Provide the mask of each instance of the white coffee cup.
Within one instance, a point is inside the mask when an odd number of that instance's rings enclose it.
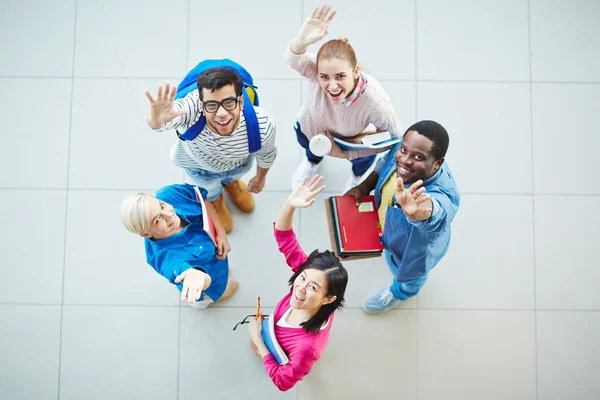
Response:
[[[312,153],[317,156],[321,157],[327,155],[331,151],[332,147],[331,141],[326,135],[322,134],[318,134],[311,138],[309,144],[309,148]]]

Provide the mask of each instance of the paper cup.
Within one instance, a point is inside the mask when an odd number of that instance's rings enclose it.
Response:
[[[317,156],[321,157],[327,155],[332,150],[332,145],[330,139],[326,136],[322,134],[317,134],[310,140],[309,144],[309,148],[312,153]]]

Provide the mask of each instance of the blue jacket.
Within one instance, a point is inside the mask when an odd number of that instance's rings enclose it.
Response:
[[[415,222],[408,220],[401,209],[389,205],[387,211],[382,242],[386,250],[392,253],[392,261],[398,269],[397,281],[406,282],[423,277],[436,265],[445,254],[449,246],[451,231],[450,225],[458,209],[460,202],[460,195],[454,179],[448,166],[445,161],[436,174],[424,181],[423,185],[433,204],[432,216],[427,220]],[[394,156],[400,145],[400,143],[390,150],[386,156],[378,163],[375,169],[379,176],[375,192],[375,200],[378,208],[382,200],[381,190],[396,168]],[[390,199],[382,199],[388,203]]]
[[[203,229],[202,208],[197,200],[193,186],[186,184],[177,184],[164,187],[157,191],[156,198],[173,206],[178,216],[188,222],[187,226],[180,232],[170,237],[159,240],[145,239],[146,258],[148,263],[159,273],[165,277],[169,282],[173,283],[177,276],[189,268],[196,268],[206,273],[211,277],[212,283],[204,292],[215,302],[221,296],[226,288],[228,277],[228,260],[218,260],[215,256],[216,247]],[[202,196],[206,200],[207,193],[205,189],[200,188]],[[181,292],[183,285],[181,281],[177,286]]]

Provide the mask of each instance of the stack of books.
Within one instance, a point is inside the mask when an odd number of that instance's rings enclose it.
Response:
[[[217,245],[216,239],[217,235],[216,228],[211,218],[209,217],[206,206],[206,200],[203,199],[199,189],[196,185],[194,188],[197,200],[201,205],[202,209],[203,227],[204,230],[207,234],[216,247]]]
[[[363,197],[361,204],[357,207],[353,196],[334,196],[326,199],[326,210],[332,247],[340,258],[346,259],[376,257],[382,255],[383,247],[380,240],[382,232],[377,209],[373,195]]]

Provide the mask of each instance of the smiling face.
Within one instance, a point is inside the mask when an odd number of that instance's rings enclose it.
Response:
[[[325,272],[321,270],[310,268],[306,268],[298,275],[293,284],[292,289],[292,295],[290,299],[290,306],[295,309],[308,311],[313,310],[317,311],[321,306],[334,302],[337,296],[327,297],[327,277]]]
[[[148,196],[147,201],[149,208],[151,221],[150,226],[150,233],[142,234],[145,237],[157,240],[166,238],[172,236],[180,231],[181,221],[180,217],[177,216],[174,209],[171,205],[152,196]]]
[[[332,103],[339,104],[354,91],[358,78],[358,70],[355,66],[353,69],[349,62],[339,58],[333,58],[329,59],[321,59],[318,63],[318,81],[323,91]]]
[[[221,105],[216,112],[212,113],[204,112],[209,129],[213,132],[223,136],[231,135],[238,127],[240,120],[241,109],[243,108],[243,96],[239,96],[237,95],[233,84],[229,84],[213,91],[212,93],[210,89],[202,88],[202,101],[205,102],[214,101],[221,102],[227,99],[240,99],[236,107],[230,111],[228,111]]]
[[[436,160],[432,151],[433,141],[413,130],[406,133],[400,146],[394,155],[396,163],[396,168],[398,177],[402,178],[405,184],[413,183],[420,179],[424,180],[429,178],[434,175],[441,166],[445,158]]]

